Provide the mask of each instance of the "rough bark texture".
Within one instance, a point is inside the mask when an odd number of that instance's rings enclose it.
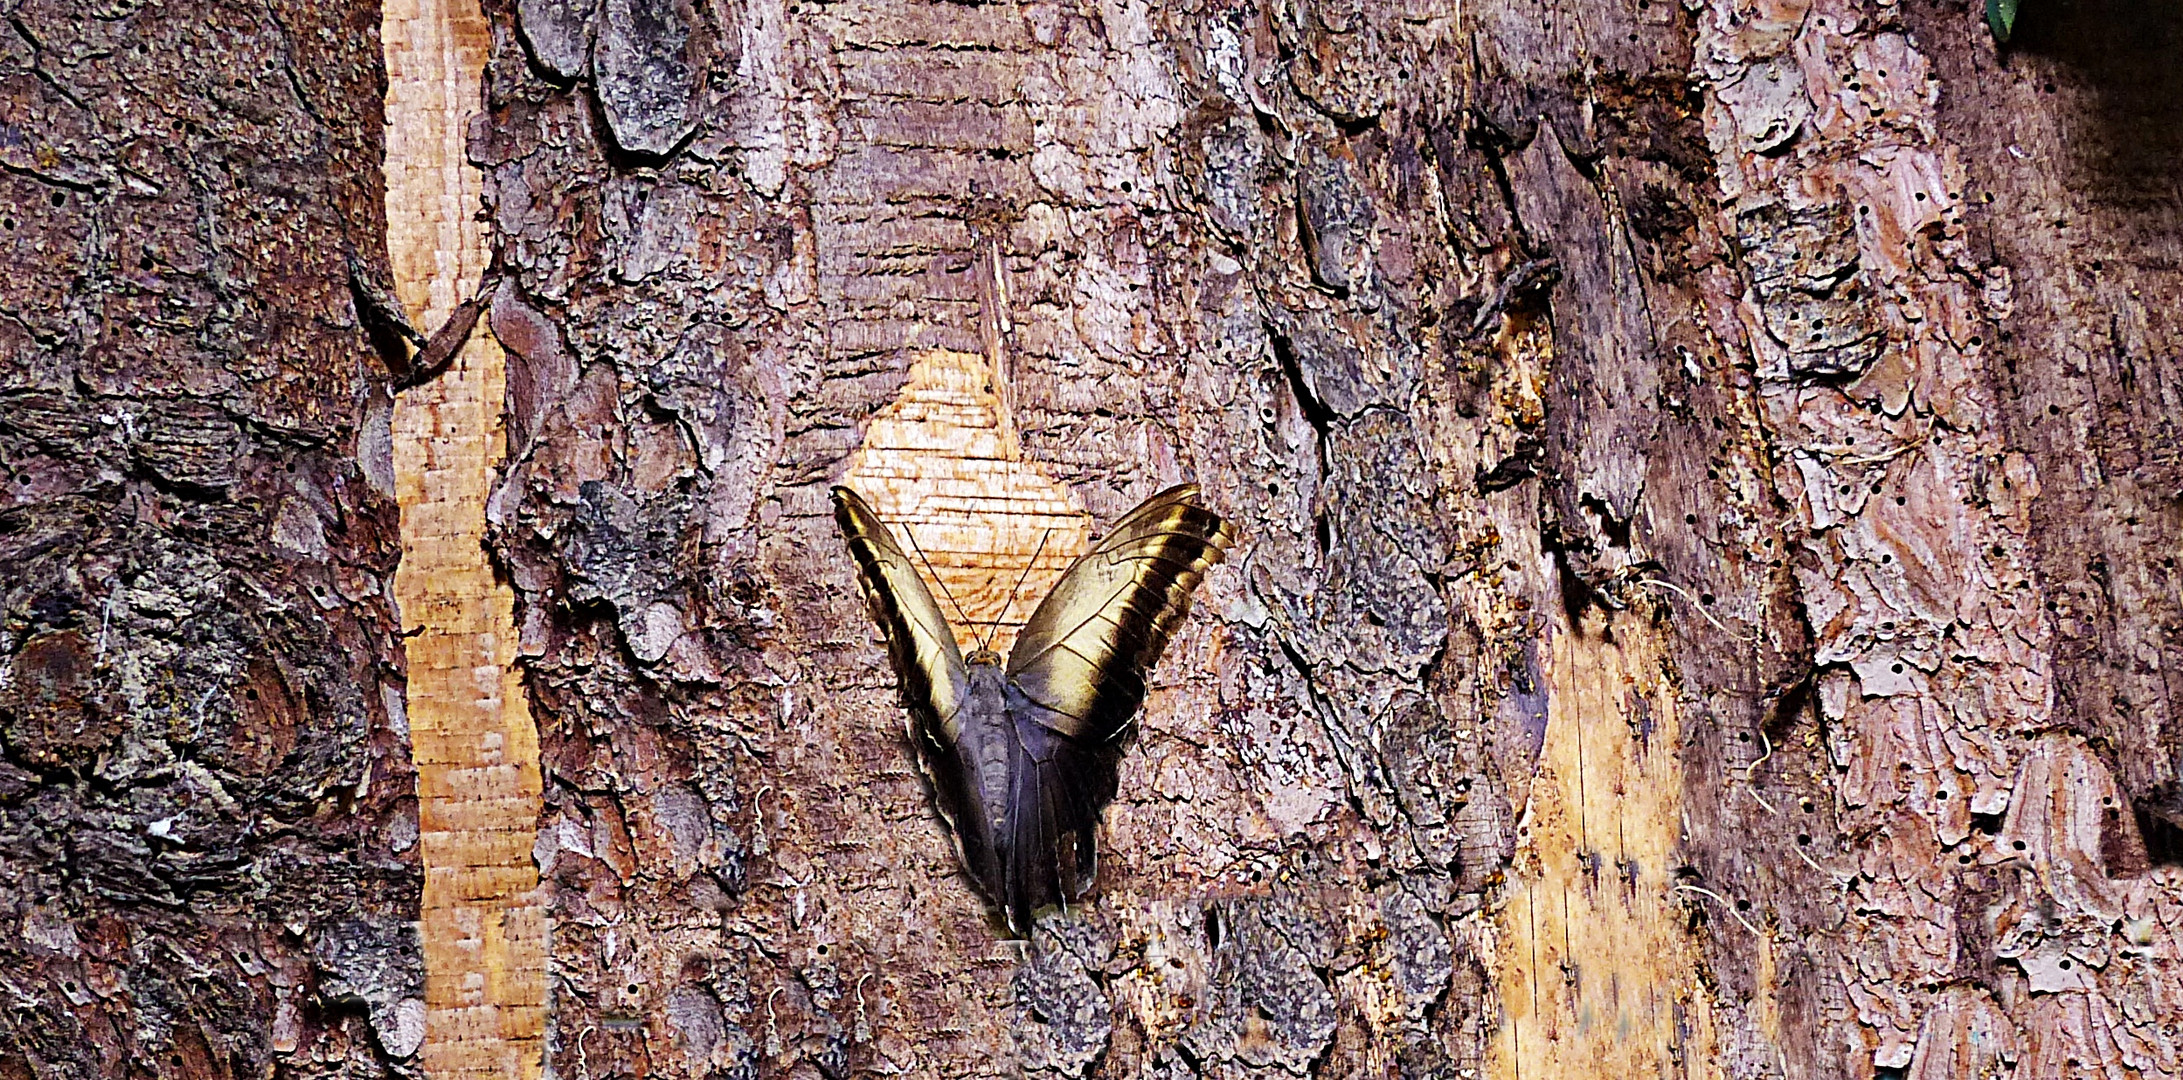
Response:
[[[407,1076],[423,1035],[422,968],[415,934],[417,825],[389,578],[397,556],[385,369],[356,313],[358,296],[384,289],[377,12],[358,4],[114,3],[0,4],[0,243],[8,272],[0,285],[0,933],[0,1077],[25,1078]]]
[[[2006,51],[1960,0],[1053,1],[499,0],[473,156],[508,274],[488,323],[507,351],[507,469],[485,509],[494,552],[513,585],[545,787],[535,857],[550,908],[548,1062],[558,1076],[1384,1076],[2151,1077],[2183,1074],[2183,720],[2178,720],[2178,220],[2183,18],[2109,0],[2029,5]],[[119,6],[76,23],[11,7],[6,165],[8,242],[34,268],[7,281],[7,567],[3,887],[15,905],[4,1072],[203,1075],[383,1071],[419,1013],[404,760],[389,743],[386,473],[358,433],[374,402],[340,256],[377,266],[370,19]],[[943,579],[1009,576],[1051,524],[1066,550],[1155,488],[1191,477],[1246,534],[1167,657],[1106,823],[1098,894],[1019,945],[1000,941],[930,811],[823,490],[846,477],[901,523],[932,525]],[[992,585],[965,592],[973,619],[1004,614]]]
[[[650,3],[501,5],[486,120],[473,143],[514,283],[493,324],[520,330],[509,397],[516,454],[491,515],[520,603],[547,778],[539,864],[554,892],[555,1067],[570,1074],[1506,1075],[2176,1075],[2180,731],[2168,705],[2177,611],[2175,252],[2174,20],[2095,3],[2029,9],[2006,56],[1965,4],[1556,2]],[[1107,821],[1101,895],[1017,950],[996,941],[909,769],[885,670],[824,508],[828,480],[878,481],[904,521],[977,518],[944,498],[969,467],[872,462],[976,440],[903,425],[988,409],[1028,461],[1100,523],[1163,483],[1194,477],[1247,534],[1169,658]],[[997,572],[1022,566],[1031,530],[993,526],[982,540]],[[939,407],[925,375],[1002,354]]]

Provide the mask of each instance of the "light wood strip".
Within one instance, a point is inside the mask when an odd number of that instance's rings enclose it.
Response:
[[[845,479],[895,531],[906,548],[921,549],[945,589],[934,589],[965,653],[998,621],[990,646],[1005,654],[1019,628],[1072,561],[1090,546],[1090,520],[1068,491],[1022,453],[988,357],[975,353],[932,349],[914,358],[908,382],[896,400],[873,418]],[[1021,576],[1023,581],[1011,604],[1009,595]],[[1023,577],[1035,554],[1037,564]]]
[[[532,855],[541,794],[537,735],[514,665],[512,592],[496,580],[484,546],[484,505],[503,446],[504,356],[482,324],[446,375],[400,396],[395,413],[395,446],[405,554],[394,586],[406,621],[411,728],[420,802],[427,1020],[421,1064],[430,1078],[529,1078],[542,1072],[547,929]],[[381,24],[388,72],[386,160],[388,241],[397,292],[417,324],[428,332],[477,287],[489,254],[476,215],[483,179],[463,158],[466,122],[478,109],[490,31],[474,0],[388,0]]]

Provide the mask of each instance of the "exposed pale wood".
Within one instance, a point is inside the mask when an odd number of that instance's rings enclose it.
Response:
[[[2183,1074],[2183,530],[2182,197],[2183,8],[2115,0],[2028,4],[2012,42],[1994,43],[1975,0],[991,0],[495,0],[479,12],[418,0],[225,4],[13,4],[0,31],[0,253],[0,610],[0,1078],[416,1075],[577,1077],[1450,1078],[2173,1078]],[[888,670],[826,511],[825,485],[847,478],[932,556],[963,623],[1016,622],[1093,530],[1163,483],[1191,477],[1244,534],[1164,663],[1104,822],[1099,887],[1021,946],[997,942],[908,761]],[[365,341],[384,277],[427,328],[470,288],[482,263],[479,159],[509,279],[486,342],[401,408],[412,696],[404,711],[390,591],[397,531],[384,384]],[[517,452],[483,529],[504,393]],[[548,906],[555,917],[552,1045],[542,1046]],[[382,207],[394,216],[395,275],[382,274]],[[379,115],[381,26],[393,95]]]
[[[1724,933],[1746,933],[1732,899],[1676,879],[1683,780],[1677,749],[1683,733],[1672,673],[1655,630],[1637,618],[1594,618],[1574,629],[1556,626],[1546,683],[1550,704],[1545,740],[1497,917],[1497,978],[1504,1018],[1496,1044],[1495,1076],[1513,1078],[1624,1076],[1723,1077],[1710,999],[1686,931],[1691,905],[1712,905],[1707,917]]]
[[[1088,547],[1091,521],[1069,493],[1036,463],[1025,460],[988,357],[975,353],[933,349],[916,356],[901,395],[874,418],[845,478],[904,539],[931,561],[927,577],[945,609],[966,655],[980,636],[1003,655],[1029,615],[1073,559]]]
[[[536,731],[514,666],[513,593],[494,576],[484,545],[484,506],[503,447],[504,356],[481,325],[447,374],[399,398],[393,434],[405,554],[394,584],[408,635],[408,710],[417,769],[425,882],[422,913],[426,971],[425,1071],[434,1078],[533,1078],[541,1072],[546,1000],[546,924],[532,855],[541,786]],[[434,327],[477,286],[488,254],[474,213],[483,182],[462,156],[466,121],[481,104],[480,77],[490,33],[473,0],[393,0],[384,7],[383,31],[389,79],[387,155],[389,246],[399,296],[421,326]]]

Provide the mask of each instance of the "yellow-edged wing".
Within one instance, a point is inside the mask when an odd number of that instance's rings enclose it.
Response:
[[[1233,527],[1201,504],[1197,487],[1185,483],[1153,496],[1118,523],[1107,537],[1074,564],[1034,612],[1016,639],[1006,671],[1023,694],[1057,715],[1040,721],[1068,738],[1099,744],[1123,733],[1145,696],[1145,678],[1187,612],[1193,588],[1236,540]]]
[[[957,643],[936,601],[886,526],[855,491],[837,485],[831,489],[836,519],[855,561],[872,617],[882,629],[896,674],[903,704],[914,718],[934,727],[936,733],[952,740],[959,733],[955,721],[966,694],[967,670]]]

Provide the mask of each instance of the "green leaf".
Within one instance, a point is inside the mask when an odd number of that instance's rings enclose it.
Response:
[[[2010,38],[2018,9],[2018,0],[1986,0],[1986,17],[1989,27],[1997,42],[2006,43]]]

